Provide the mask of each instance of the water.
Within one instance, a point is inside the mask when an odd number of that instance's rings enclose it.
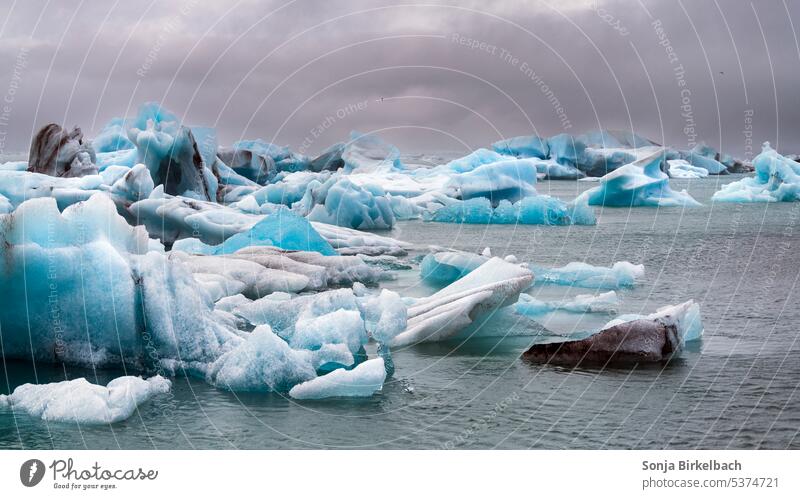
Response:
[[[364,400],[297,402],[275,394],[233,394],[219,391],[197,379],[175,379],[172,396],[144,405],[130,420],[110,426],[94,427],[47,423],[22,415],[0,412],[0,448],[584,448],[798,448],[800,423],[800,306],[796,284],[800,275],[800,204],[709,205],[710,194],[736,176],[672,182],[674,188],[687,188],[705,207],[689,209],[598,209],[597,227],[475,226],[405,222],[389,235],[415,243],[478,251],[489,245],[495,255],[511,254],[538,265],[561,265],[577,260],[604,266],[623,259],[646,265],[646,275],[639,287],[621,292],[621,312],[652,313],[657,307],[693,298],[700,303],[706,329],[704,341],[667,366],[576,370],[528,364],[518,358],[532,340],[525,338],[474,341],[463,344],[414,346],[394,352],[397,373],[377,396]],[[8,363],[0,377],[0,390],[6,393],[22,382],[48,382],[83,376],[101,384],[125,373],[45,366]],[[417,270],[404,272],[388,286],[410,295],[423,296],[433,289],[419,283]],[[593,184],[574,182],[543,182],[538,191],[569,199]],[[539,285],[530,293],[544,300],[591,291]],[[607,315],[588,319],[603,324]]]

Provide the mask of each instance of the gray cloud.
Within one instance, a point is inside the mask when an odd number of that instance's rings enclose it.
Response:
[[[800,75],[800,53],[792,21],[800,21],[800,5],[777,0],[768,2],[584,1],[426,2],[426,6],[408,2],[340,1],[215,2],[195,0],[131,2],[94,1],[54,2],[37,0],[9,3],[0,22],[0,91],[5,93],[4,121],[0,121],[4,152],[26,150],[32,132],[49,121],[81,125],[90,136],[114,116],[133,115],[141,101],[158,100],[190,123],[217,126],[221,143],[254,136],[314,152],[345,138],[350,130],[377,131],[405,151],[464,150],[485,145],[501,137],[533,133],[548,135],[607,127],[629,129],[679,147],[690,145],[693,137],[738,156],[745,156],[745,114],[752,112],[754,144],[768,139],[785,152],[800,151],[800,110],[794,95]],[[478,48],[456,42],[455,35],[477,41]],[[661,39],[654,23],[659,21],[668,44]],[[362,101],[361,110],[349,109]]]

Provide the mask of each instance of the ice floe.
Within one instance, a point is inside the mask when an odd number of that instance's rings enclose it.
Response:
[[[517,313],[532,316],[538,316],[555,311],[562,311],[576,313],[613,313],[618,309],[619,303],[619,299],[614,291],[610,291],[597,295],[579,294],[572,298],[568,299],[553,301],[540,300],[527,294],[521,294],[516,306]]]
[[[549,283],[568,286],[597,289],[617,289],[634,286],[637,280],[644,276],[645,269],[643,264],[636,265],[626,261],[615,262],[611,267],[594,266],[583,262],[571,262],[563,267],[555,268],[548,268],[532,265],[531,268],[535,274],[537,283]]]
[[[381,390],[386,377],[386,373],[383,358],[377,358],[363,362],[352,370],[338,369],[324,375],[294,386],[289,392],[290,397],[297,399],[321,399],[333,397],[368,397]]]
[[[20,411],[49,422],[74,423],[91,425],[116,423],[127,419],[133,415],[137,408],[158,394],[169,392],[172,383],[161,376],[156,375],[146,380],[136,376],[125,376],[114,379],[105,386],[90,383],[84,378],[45,384],[24,384],[16,387],[10,395],[0,395],[0,409],[7,407],[14,411]]]

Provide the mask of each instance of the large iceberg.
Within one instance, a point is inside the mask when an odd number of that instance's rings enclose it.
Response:
[[[664,150],[659,150],[643,158],[619,168],[601,178],[598,186],[586,191],[577,198],[580,200],[585,199],[589,205],[620,207],[642,206],[665,207],[675,206],[690,207],[701,205],[685,191],[673,191],[669,185],[669,176],[661,171],[661,164],[664,159]]]
[[[196,282],[186,267],[167,258],[158,242],[150,240],[142,227],[131,227],[116,211],[113,203],[106,195],[98,194],[88,200],[70,206],[60,214],[52,197],[25,201],[11,215],[0,215],[2,245],[0,251],[4,264],[0,268],[0,290],[6,305],[0,309],[1,334],[5,358],[101,365],[149,366],[153,361],[174,360],[203,363],[215,359],[237,335],[215,318],[210,297],[198,291]]]
[[[0,409],[7,407],[15,411],[23,411],[34,417],[50,422],[89,424],[112,424],[129,418],[137,408],[158,394],[169,392],[172,383],[161,376],[157,375],[146,380],[133,376],[124,376],[113,380],[105,386],[90,383],[84,378],[46,384],[24,384],[16,387],[11,395],[0,395]]]
[[[495,257],[489,260],[475,270],[431,296],[419,300],[408,308],[407,328],[393,339],[392,346],[400,346],[417,343],[443,341],[457,337],[460,332],[480,317],[501,307],[514,303],[518,298],[519,293],[530,285],[534,275],[527,269]]]
[[[714,201],[747,203],[748,202],[767,202],[800,201],[800,164],[788,158],[781,155],[771,148],[769,142],[764,142],[761,153],[754,159],[755,175],[727,184],[714,194],[712,198]]]

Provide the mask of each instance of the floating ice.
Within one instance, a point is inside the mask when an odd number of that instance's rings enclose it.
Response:
[[[617,289],[634,286],[637,280],[643,276],[645,268],[643,264],[635,265],[626,261],[615,262],[611,268],[594,266],[581,262],[572,262],[563,267],[557,268],[547,268],[536,266],[531,266],[537,283],[551,283],[561,285],[597,289]]]
[[[216,152],[219,159],[238,174],[261,185],[265,184],[275,176],[277,168],[272,157],[260,154],[256,151],[247,149],[227,148],[221,148]]]
[[[98,135],[92,139],[92,145],[97,153],[109,153],[134,149],[135,145],[127,138],[127,129],[124,118],[113,118],[110,122],[105,125]]]
[[[249,229],[232,236],[219,245],[215,246],[186,246],[192,243],[181,241],[173,249],[192,248],[206,254],[218,255],[234,253],[243,248],[255,246],[273,246],[284,250],[305,251],[312,251],[327,255],[337,255],[336,251],[330,245],[310,224],[305,218],[301,217],[285,208],[281,207],[271,214],[264,217],[257,223]]]
[[[408,320],[406,330],[393,339],[392,346],[400,346],[420,342],[443,341],[456,337],[460,331],[468,326],[480,316],[517,300],[519,293],[530,285],[534,275],[527,269],[496,257],[489,260],[472,272],[429,297],[419,300],[408,309]]]
[[[391,204],[385,193],[380,187],[373,185],[359,186],[350,181],[346,176],[334,175],[323,183],[315,180],[308,184],[304,197],[292,207],[310,220],[335,225],[356,229],[389,229],[393,227],[395,219]]]
[[[447,285],[463,277],[490,259],[485,256],[459,252],[439,252],[426,255],[423,259],[420,265],[420,272],[423,280],[430,282],[437,285]]]
[[[591,295],[581,294],[569,299],[554,301],[543,301],[526,294],[521,294],[519,300],[516,305],[516,311],[521,314],[533,316],[538,316],[555,311],[561,311],[577,313],[610,313],[616,311],[619,301],[614,290],[597,295]]]
[[[290,397],[297,399],[321,399],[335,397],[368,397],[381,390],[386,377],[386,373],[383,358],[375,358],[362,363],[351,370],[339,369],[293,387],[289,392]]]
[[[470,171],[451,175],[447,187],[455,190],[456,197],[462,200],[467,200],[475,198],[488,198],[495,205],[502,200],[513,202],[535,194],[535,185],[537,178],[537,169],[535,160],[523,159],[506,159],[506,160],[480,165]]]
[[[453,223],[482,224],[510,224],[553,225],[592,225],[597,222],[593,211],[586,203],[585,199],[580,199],[573,203],[567,203],[547,195],[535,195],[521,200],[513,204],[505,200],[500,202],[495,209],[487,198],[477,198],[466,201],[454,202],[437,210],[429,217],[430,221]]]
[[[520,136],[498,141],[492,144],[492,148],[499,153],[524,158],[536,158],[545,159],[549,157],[550,149],[547,139],[543,139],[536,136]]]
[[[747,203],[754,202],[800,201],[800,164],[786,157],[782,156],[769,146],[769,142],[765,142],[761,153],[754,159],[755,175],[727,184],[714,194],[712,198],[714,201]]]
[[[368,296],[358,302],[363,315],[366,329],[374,340],[382,344],[388,344],[407,327],[407,308],[401,297],[395,292],[384,289],[378,295]]]
[[[250,214],[215,203],[202,201],[180,196],[172,196],[164,193],[162,186],[157,186],[148,198],[132,204],[128,210],[135,219],[146,227],[149,234],[160,239],[164,244],[170,244],[180,239],[195,238],[206,244],[213,245],[220,244],[233,235],[248,230],[261,220],[264,216]]]
[[[445,170],[456,173],[464,173],[472,171],[480,166],[501,161],[512,159],[508,156],[484,148],[480,148],[463,157],[452,160],[444,165]]]
[[[710,173],[704,168],[697,167],[690,164],[685,160],[667,160],[669,167],[668,173],[671,178],[686,178],[690,179],[701,178],[706,178]]]
[[[32,141],[28,161],[28,171],[56,177],[80,177],[97,173],[95,151],[90,142],[84,141],[82,130],[76,126],[69,132],[59,125],[51,123],[41,128]]]
[[[316,375],[309,356],[294,350],[282,339],[275,335],[268,326],[259,326],[248,335],[245,341],[232,350],[222,355],[211,367],[208,374],[209,381],[220,388],[232,391],[285,392],[298,383],[311,379]]]
[[[19,386],[9,395],[0,395],[0,408],[6,406],[15,411],[23,411],[34,417],[50,422],[89,424],[112,424],[129,418],[137,408],[158,394],[169,392],[172,382],[160,376],[155,376],[145,380],[139,377],[125,376],[113,380],[106,386],[91,384],[84,378],[46,384],[24,384]]]
[[[312,222],[311,225],[342,255],[354,255],[358,254],[369,255],[387,255],[404,256],[412,246],[408,243],[395,239],[370,233],[318,222]]]
[[[535,344],[523,354],[523,358],[536,362],[540,362],[572,365],[593,364],[656,362],[666,362],[679,353],[685,342],[700,339],[703,329],[698,306],[691,300],[679,305],[665,307],[653,314],[646,316],[623,316],[608,323],[599,332],[584,339],[575,341]]]
[[[642,206],[654,206],[661,207],[678,206],[691,207],[701,205],[685,191],[676,192],[669,187],[669,177],[661,171],[660,166],[664,156],[663,149],[635,162],[618,168],[600,179],[599,186],[584,192],[577,198],[587,200],[589,205],[615,206],[619,207]]]
[[[725,165],[718,161],[719,155],[716,150],[702,143],[696,145],[692,150],[682,154],[683,159],[695,167],[705,169],[710,175],[720,175],[729,173]]]
[[[341,158],[344,163],[344,168],[347,173],[362,173],[389,172],[403,169],[399,151],[395,146],[387,143],[375,135],[362,134],[353,130],[350,136],[350,140],[346,145],[342,153]]]
[[[291,151],[289,147],[269,143],[259,139],[253,140],[245,140],[239,141],[233,144],[232,149],[239,151],[250,151],[254,154],[270,158],[273,162],[277,171],[282,172],[296,172],[306,170],[309,164],[309,159],[304,155]]]
[[[180,359],[190,362],[207,362],[217,356],[235,334],[215,318],[211,300],[206,294],[197,292],[198,285],[186,267],[166,258],[160,244],[149,239],[143,227],[131,227],[117,213],[113,202],[105,195],[95,195],[87,201],[72,205],[59,214],[53,198],[33,199],[24,203],[10,215],[2,215],[0,256],[6,264],[0,267],[0,291],[6,305],[0,309],[1,334],[5,357],[97,365],[118,365],[123,359],[135,366],[161,359]]]

